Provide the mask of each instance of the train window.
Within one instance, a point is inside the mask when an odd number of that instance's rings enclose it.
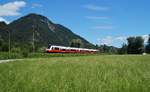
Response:
[[[77,50],[71,49],[71,51],[75,51]]]
[[[56,47],[53,49],[58,50],[60,49]]]
[[[66,49],[62,49],[62,51],[66,51]]]

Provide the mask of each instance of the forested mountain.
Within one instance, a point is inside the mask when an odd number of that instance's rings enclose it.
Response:
[[[8,31],[10,32],[11,44],[16,45],[17,43],[18,47],[20,45],[27,45],[31,46],[34,40],[35,44],[35,46],[40,47],[47,47],[49,43],[50,44],[57,45],[69,46],[71,41],[74,39],[80,39],[83,43],[83,47],[87,48],[91,48],[95,46],[94,45],[90,43],[86,40],[78,35],[77,35],[71,31],[71,30],[60,24],[56,24],[51,21],[46,17],[41,15],[35,14],[34,15],[33,13],[26,16],[20,18],[16,20],[9,24],[8,25],[3,22],[0,23],[0,38],[5,41],[9,40],[8,39]]]

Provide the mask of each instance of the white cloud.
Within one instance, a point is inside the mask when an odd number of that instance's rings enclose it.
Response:
[[[100,6],[89,4],[85,5],[83,7],[90,10],[97,11],[105,11],[109,10],[109,7],[101,6]]]
[[[102,30],[109,30],[113,29],[113,26],[111,25],[99,25],[101,26],[96,26],[91,29]]]
[[[120,43],[122,43],[122,44],[126,42],[126,38],[128,37],[122,36],[117,36],[115,37],[111,36],[107,36],[105,37],[100,39],[99,37],[98,42],[98,44],[103,45],[105,44],[110,46],[118,43],[121,45]]]
[[[113,41],[113,38],[110,36],[105,37],[107,38],[98,39],[99,43],[102,45],[106,44],[107,45],[112,45]]]
[[[32,8],[39,8],[44,6],[42,5],[37,3],[33,3],[32,6]]]
[[[123,36],[119,36],[114,39],[116,40],[124,41],[128,38],[124,36]]]
[[[147,42],[149,38],[149,35],[144,35],[142,36],[144,40],[144,43],[148,43]]]
[[[103,38],[98,38],[97,40],[99,45],[104,45],[105,44],[111,46],[116,46],[120,47],[123,43],[127,43],[127,40],[126,39],[131,36],[107,36]],[[144,43],[148,43],[147,42],[149,38],[149,35],[142,35],[143,39],[144,39]]]
[[[11,23],[2,17],[0,17],[0,22],[4,21],[7,25],[8,24]]]
[[[1,5],[0,6],[0,14],[1,18],[3,16],[16,16],[21,14],[19,12],[20,8],[21,8],[26,6],[26,2],[22,1],[13,1],[15,2],[11,2]]]
[[[86,16],[85,18],[93,20],[102,20],[109,19],[109,17],[105,17],[104,15],[104,17],[96,16]]]

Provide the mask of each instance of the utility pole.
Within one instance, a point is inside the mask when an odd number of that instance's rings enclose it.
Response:
[[[10,33],[11,32],[7,29],[6,28],[6,32],[8,32],[8,41],[9,49],[8,47],[9,51],[9,57],[10,59],[10,54],[11,46]]]
[[[32,39],[32,44],[33,54],[35,51],[35,42],[34,44],[35,40],[35,35],[34,30],[35,32],[35,27],[36,26],[32,25],[33,30]]]
[[[10,48],[11,50],[10,45],[10,31],[8,29],[9,39],[9,59],[10,57]]]

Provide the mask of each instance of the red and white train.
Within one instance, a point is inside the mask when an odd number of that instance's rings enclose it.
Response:
[[[99,51],[95,49],[78,48],[71,47],[59,46],[53,45],[49,45],[49,46],[46,50],[47,53],[95,53]]]

